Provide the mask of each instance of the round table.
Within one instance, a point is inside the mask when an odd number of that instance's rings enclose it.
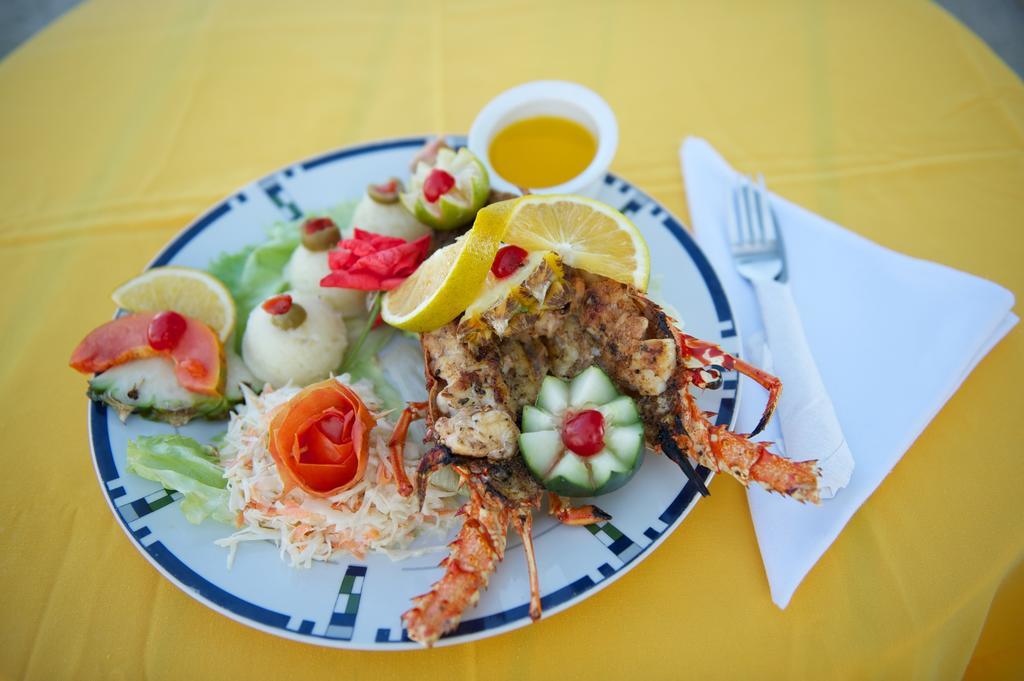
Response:
[[[527,678],[938,678],[1012,676],[1024,673],[1020,633],[1024,620],[1024,503],[1018,488],[1024,477],[1018,422],[1024,363],[1024,334],[1018,327],[980,364],[808,576],[785,612],[772,605],[741,486],[722,482],[658,551],[622,580],[574,608],[507,635],[452,648],[406,653],[367,653],[314,648],[250,630],[204,607],[164,580],[131,546],[103,501],[89,460],[82,378],[66,366],[73,344],[112,313],[109,291],[139,271],[163,243],[210,204],[245,182],[292,161],[344,144],[413,133],[465,131],[484,102],[514,83],[552,77],[578,81],[601,93],[617,113],[622,137],[613,169],[684,217],[688,216],[676,152],[687,133],[705,137],[741,170],[763,172],[777,192],[881,244],[1024,290],[1024,86],[984,44],[936,6],[925,2],[879,3],[333,3],[195,2],[86,2],[0,62],[0,275],[4,362],[0,366],[5,472],[0,483],[0,676],[34,678],[522,679]],[[887,370],[913,360],[914,348],[895,348]]]

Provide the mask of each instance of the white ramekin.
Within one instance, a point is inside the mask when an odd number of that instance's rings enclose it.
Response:
[[[492,188],[519,194],[518,188],[503,178],[494,170],[488,155],[489,147],[495,135],[510,124],[521,119],[547,115],[567,118],[584,126],[596,138],[597,146],[595,157],[583,172],[570,180],[556,186],[530,189],[534,193],[564,193],[594,196],[598,190],[615,154],[618,142],[618,125],[612,110],[602,98],[590,89],[572,82],[548,80],[529,82],[504,91],[488,103],[478,114],[471,127],[468,139],[468,148],[481,159],[489,171]]]

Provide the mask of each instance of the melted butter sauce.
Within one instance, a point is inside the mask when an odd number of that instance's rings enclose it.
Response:
[[[553,116],[539,116],[514,122],[499,132],[492,141],[489,150],[490,162],[499,175],[515,185],[526,188],[544,188],[559,185],[579,175],[592,162],[597,150],[597,141],[586,128],[572,120]]]

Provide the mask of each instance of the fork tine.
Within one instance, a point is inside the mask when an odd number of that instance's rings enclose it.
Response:
[[[734,247],[744,245],[747,241],[748,222],[745,207],[745,201],[743,193],[743,181],[742,176],[738,176],[735,184],[733,190],[734,215],[736,219],[737,232],[732,242]]]
[[[770,279],[784,282],[787,278],[785,256],[782,240],[783,236],[771,208],[763,176],[758,173],[756,181],[753,176],[738,175],[734,186],[732,199],[734,220],[730,220],[730,246],[735,265],[740,275],[752,282]]]
[[[727,223],[727,236],[730,247],[734,248],[742,242],[742,218],[740,208],[739,186],[735,185],[732,190],[731,197],[732,211],[731,209]]]
[[[763,176],[759,172],[757,183],[755,190],[758,194],[760,210],[759,218],[762,225],[765,240],[771,242],[777,240],[778,236],[775,223],[774,218],[770,210],[769,199]]]
[[[751,184],[749,176],[743,175],[739,189],[743,199],[743,226],[745,230],[743,242],[746,246],[753,246],[757,244],[757,225],[755,224],[753,206],[751,202]]]
[[[755,183],[753,177],[749,177],[746,181],[746,186],[751,194],[751,205],[752,221],[754,225],[754,243],[763,246],[767,240],[765,233],[765,227],[763,203],[760,191]]]
[[[758,222],[754,208],[754,197],[751,196],[751,185],[748,177],[744,175],[742,182],[743,201],[746,227],[748,232],[746,242],[747,245],[757,245],[760,241]]]

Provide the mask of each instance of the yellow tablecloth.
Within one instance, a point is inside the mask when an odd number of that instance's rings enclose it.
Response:
[[[979,366],[811,573],[785,612],[771,604],[742,490],[725,479],[658,551],[616,584],[564,613],[510,634],[451,649],[385,654],[326,650],[275,638],[230,621],[176,590],[131,547],[103,500],[89,460],[82,378],[65,366],[74,343],[113,312],[108,292],[138,271],[179,228],[231,190],[286,163],[343,144],[414,133],[466,131],[477,110],[492,96],[515,83],[552,76],[582,82],[603,94],[620,118],[621,144],[613,168],[686,218],[677,147],[687,133],[705,136],[740,169],[762,171],[778,192],[884,245],[972,272],[1024,293],[1024,86],[980,41],[937,7],[923,2],[564,3],[86,2],[0,63],[0,373],[3,474],[0,478],[0,675],[11,678],[464,679],[582,678],[950,678],[1023,675],[1024,543],[1020,417],[1024,335],[1018,327]],[[897,348],[886,358],[852,358],[879,375],[879,390],[899,390],[899,364],[914,361],[915,348]]]

